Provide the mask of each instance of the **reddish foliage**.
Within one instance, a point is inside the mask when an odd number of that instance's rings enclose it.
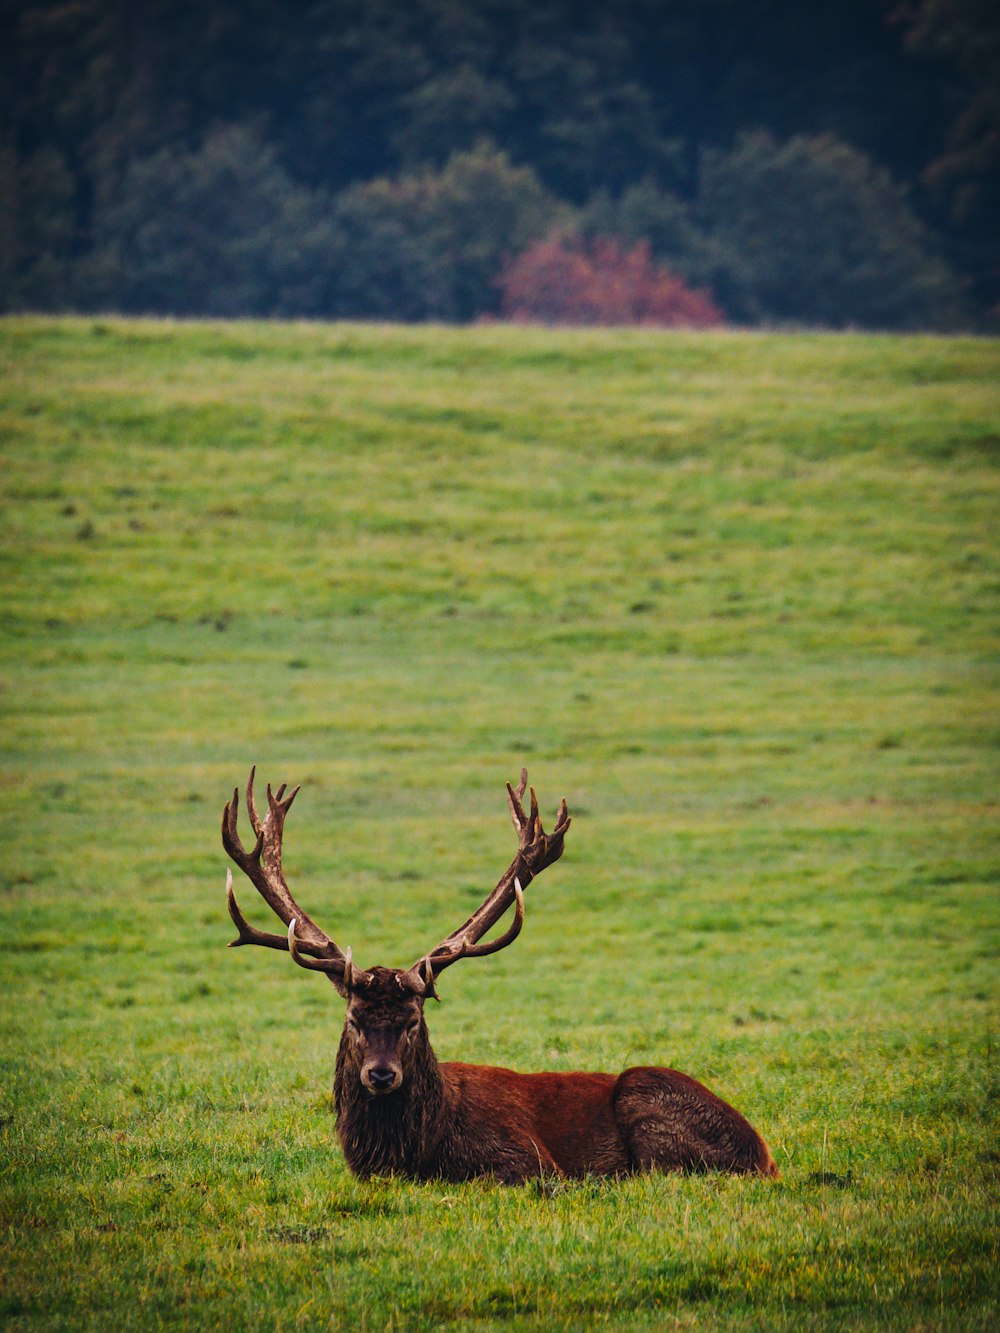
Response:
[[[556,233],[530,247],[507,266],[501,280],[503,316],[513,321],[576,325],[633,325],[700,328],[723,325],[725,318],[708,294],[688,287],[683,280],[652,260],[648,241],[642,241],[628,251],[613,238],[599,238],[587,244]]]

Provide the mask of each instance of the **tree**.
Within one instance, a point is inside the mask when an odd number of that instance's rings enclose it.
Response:
[[[948,329],[968,318],[959,280],[934,251],[928,236],[907,203],[904,192],[863,154],[833,137],[795,137],[781,145],[765,133],[743,135],[732,152],[706,154],[698,203],[700,221],[724,258],[716,293],[729,314],[746,321],[787,321],[829,327],[856,326],[891,329]]]
[[[514,321],[566,325],[636,325],[666,327],[711,327],[723,323],[722,314],[706,294],[689,289],[681,279],[653,261],[646,240],[627,250],[614,238],[598,238],[588,243],[556,233],[524,251],[506,267],[501,280],[503,315]]]
[[[301,313],[331,318],[416,321],[427,320],[445,301],[437,289],[433,267],[414,228],[401,192],[392,182],[384,180],[350,187],[332,202],[322,230],[322,247],[316,258],[310,295]]]
[[[10,146],[0,149],[0,310],[38,309],[47,310],[65,309],[73,301],[76,218],[73,177],[61,152],[45,146],[23,161]]]
[[[306,278],[319,242],[320,217],[312,195],[293,186],[268,145],[244,126],[219,129],[196,152],[181,152],[167,148],[133,163],[127,172],[120,199],[97,218],[98,245],[85,271],[86,305],[113,305],[128,312],[215,315],[273,314],[287,311]]]
[[[728,258],[699,223],[694,207],[677,192],[661,188],[651,178],[627,188],[617,199],[604,190],[593,197],[579,215],[576,228],[582,236],[592,239],[602,236],[615,236],[624,244],[633,246],[643,241],[649,244],[652,257],[694,286],[712,290],[726,279]]]
[[[426,171],[353,187],[336,200],[330,220],[332,254],[322,266],[328,274],[330,314],[467,321],[497,308],[500,299],[493,280],[507,254],[524,248],[553,225],[565,213],[529,168],[516,167],[498,150],[484,143],[470,152],[455,154],[441,171]]]
[[[1000,14],[993,0],[923,0],[913,14],[908,36],[909,49],[917,55],[942,57],[959,76],[953,92],[947,134],[939,152],[926,164],[921,179],[935,203],[943,223],[952,231],[955,255],[965,259],[976,276],[983,305],[991,309],[994,320],[1000,320],[1000,82]]]

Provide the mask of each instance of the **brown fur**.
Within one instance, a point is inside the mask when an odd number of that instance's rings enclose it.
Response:
[[[338,1051],[335,1086],[338,1133],[349,1167],[362,1177],[393,1172],[417,1178],[457,1181],[483,1176],[514,1184],[539,1175],[620,1175],[649,1170],[707,1170],[777,1175],[777,1169],[764,1141],[739,1113],[691,1077],[669,1069],[639,1066],[618,1076],[600,1073],[521,1073],[493,1066],[437,1062],[428,1038],[422,999],[406,986],[404,973],[376,967],[367,986],[350,996],[348,1018]],[[376,1096],[362,1079],[374,1058],[376,1070],[395,1068],[399,1081],[392,1090]],[[404,1029],[418,1019],[411,1034]]]

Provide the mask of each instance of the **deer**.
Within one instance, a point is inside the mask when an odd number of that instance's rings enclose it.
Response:
[[[508,947],[519,936],[525,919],[525,890],[533,879],[561,857],[571,820],[563,799],[550,834],[544,831],[534,788],[524,811],[527,772],[523,768],[517,789],[506,783],[507,801],[517,840],[515,855],[492,891],[465,922],[407,969],[376,966],[364,970],[306,914],[290,893],[282,868],[282,841],[285,818],[300,788],[267,788],[267,809],[262,818],[254,799],[255,767],[246,785],[246,809],[256,842],[248,851],[237,832],[239,788],[222,810],[222,840],[226,852],[285,926],[282,934],[259,930],[245,919],[235,899],[232,870],[227,868],[227,908],[238,933],[229,947],[252,945],[289,952],[299,966],[325,974],[348,1006],[335,1062],[334,1095],[337,1133],[348,1168],[358,1177],[388,1176],[457,1182],[481,1177],[515,1186],[539,1177],[623,1176],[640,1172],[724,1172],[775,1177],[779,1172],[765,1141],[740,1113],[694,1078],[670,1068],[637,1065],[618,1074],[595,1072],[523,1072],[482,1064],[437,1061],[424,1017],[427,1000],[438,999],[437,983],[442,971],[461,960],[485,957]],[[513,918],[502,935],[484,938],[513,906]]]

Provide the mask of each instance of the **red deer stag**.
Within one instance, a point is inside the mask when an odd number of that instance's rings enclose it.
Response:
[[[436,1061],[429,1039],[423,1010],[441,972],[460,959],[486,956],[507,946],[519,935],[524,919],[524,890],[532,879],[561,856],[570,818],[563,800],[551,835],[544,833],[533,788],[527,815],[522,804],[528,774],[523,770],[517,791],[507,785],[508,802],[518,841],[517,853],[491,893],[466,922],[407,970],[379,967],[363,970],[295,902],[282,871],[282,836],[285,817],[299,789],[267,791],[268,812],[261,819],[254,800],[252,769],[246,790],[246,803],[256,842],[248,852],[237,833],[238,790],[223,811],[222,837],[225,850],[288,929],[275,935],[250,926],[235,903],[231,870],[227,873],[228,908],[239,933],[232,946],[251,944],[289,951],[299,965],[325,973],[348,1005],[336,1060],[335,1097],[338,1133],[349,1168],[361,1176],[396,1172],[414,1178],[456,1181],[483,1176],[514,1184],[539,1175],[617,1175],[646,1170],[718,1170],[776,1176],[777,1169],[765,1142],[742,1115],[690,1076],[667,1068],[633,1067],[618,1075],[599,1073],[522,1073],[485,1065]],[[516,912],[506,932],[486,943],[482,938],[513,904]]]

